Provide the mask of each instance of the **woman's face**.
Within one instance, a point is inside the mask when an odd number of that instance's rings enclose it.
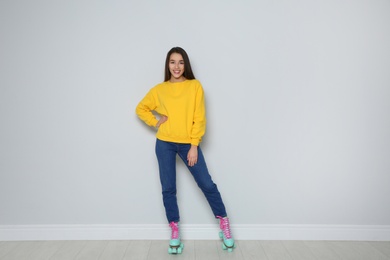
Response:
[[[171,75],[170,81],[173,82],[177,82],[184,81],[185,79],[183,75],[185,67],[184,65],[184,61],[182,55],[178,53],[172,53],[170,57],[169,64],[169,68]]]

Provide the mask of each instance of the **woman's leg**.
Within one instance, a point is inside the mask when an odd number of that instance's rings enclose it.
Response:
[[[180,157],[184,162],[187,166],[194,178],[198,186],[204,194],[212,210],[215,217],[219,216],[223,217],[227,216],[226,210],[219,191],[216,184],[213,181],[208,171],[207,166],[201,149],[198,145],[198,159],[196,164],[192,167],[188,166],[187,155],[189,150],[191,146],[190,144],[180,144],[179,147],[178,153]]]
[[[160,180],[162,187],[162,191],[163,201],[166,213],[166,216],[169,223],[174,222],[179,222],[180,218],[179,213],[176,194],[177,193],[176,186],[176,162],[177,146],[172,143],[162,141],[157,139],[156,144],[156,154],[158,161],[159,166]]]

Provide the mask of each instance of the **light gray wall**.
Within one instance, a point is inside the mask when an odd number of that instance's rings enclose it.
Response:
[[[390,225],[390,209],[390,1],[286,1],[172,1],[53,1],[1,0],[0,5],[0,132],[0,224],[128,224],[165,223],[154,150],[154,132],[137,119],[134,111],[137,104],[150,88],[163,80],[163,69],[166,52],[173,46],[182,46],[189,53],[195,74],[204,85],[208,115],[208,129],[202,145],[210,171],[223,196],[230,215],[235,224],[301,224]],[[183,224],[215,223],[205,200],[183,165],[178,163],[179,200]]]

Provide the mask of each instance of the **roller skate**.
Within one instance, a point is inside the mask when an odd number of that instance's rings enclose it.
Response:
[[[181,243],[180,235],[179,230],[179,223],[177,222],[172,222],[168,225],[171,227],[172,234],[171,232],[171,237],[169,245],[168,252],[170,254],[181,254],[184,247],[183,243]]]
[[[228,252],[232,252],[233,250],[236,246],[233,238],[231,234],[229,221],[228,217],[223,217],[217,216],[217,217],[220,221],[220,229],[221,231],[219,233],[220,238],[223,240],[222,246],[223,250],[228,250]]]

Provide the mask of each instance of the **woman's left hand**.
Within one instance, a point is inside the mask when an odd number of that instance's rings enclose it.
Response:
[[[196,145],[191,145],[191,147],[187,155],[188,166],[192,167],[193,166],[197,163],[198,155],[198,150]]]

